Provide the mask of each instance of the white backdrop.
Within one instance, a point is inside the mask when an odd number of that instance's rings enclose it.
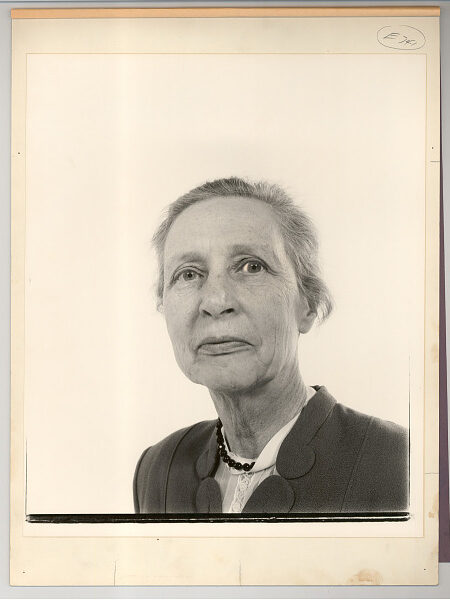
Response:
[[[425,92],[425,56],[413,55],[43,55],[28,56],[27,105],[26,344],[25,419],[27,450],[27,513],[115,513],[132,511],[132,480],[135,464],[144,448],[180,427],[216,416],[206,390],[185,380],[174,360],[162,317],[156,312],[152,288],[156,270],[149,243],[164,206],[204,180],[235,175],[282,184],[308,212],[319,228],[324,276],[337,304],[331,319],[301,339],[301,369],[307,384],[324,384],[340,403],[408,426],[410,399],[420,399],[423,375]]]

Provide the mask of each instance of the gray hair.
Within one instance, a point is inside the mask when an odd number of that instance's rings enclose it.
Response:
[[[152,238],[152,242],[157,255],[159,266],[159,276],[157,286],[157,298],[158,308],[161,308],[164,286],[164,248],[168,233],[176,218],[188,207],[198,202],[216,197],[240,197],[257,199],[271,206],[278,219],[285,243],[286,251],[291,260],[295,270],[298,287],[305,297],[311,310],[315,312],[322,321],[329,315],[333,307],[333,302],[330,292],[321,277],[318,258],[318,242],[316,230],[311,220],[301,208],[297,206],[284,190],[280,186],[262,181],[253,183],[236,177],[230,177],[204,183],[178,198],[167,207],[164,219]]]

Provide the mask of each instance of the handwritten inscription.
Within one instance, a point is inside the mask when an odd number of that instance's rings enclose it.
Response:
[[[425,42],[425,36],[420,30],[406,25],[402,25],[398,26],[386,26],[380,29],[377,33],[377,38],[380,44],[386,47],[401,50],[417,50],[424,46]]]

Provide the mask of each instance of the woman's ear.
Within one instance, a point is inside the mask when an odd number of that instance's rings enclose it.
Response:
[[[304,334],[308,333],[314,323],[315,319],[316,319],[317,315],[314,311],[310,310],[308,310],[308,312],[304,315],[302,317],[299,322],[299,333]]]
[[[314,323],[317,316],[316,311],[310,309],[309,305],[306,299],[300,292],[300,300],[297,313],[297,322],[298,330],[300,334],[304,334],[308,333]]]

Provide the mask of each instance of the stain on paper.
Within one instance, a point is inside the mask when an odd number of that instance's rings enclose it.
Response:
[[[437,518],[439,513],[439,495],[437,494],[436,493],[431,510],[428,513],[429,518]]]
[[[436,343],[432,345],[431,351],[431,355],[433,363],[437,363],[439,360],[439,345]]]
[[[355,575],[349,579],[346,583],[350,585],[382,585],[382,578],[381,574],[377,571],[372,569],[362,569]]]

